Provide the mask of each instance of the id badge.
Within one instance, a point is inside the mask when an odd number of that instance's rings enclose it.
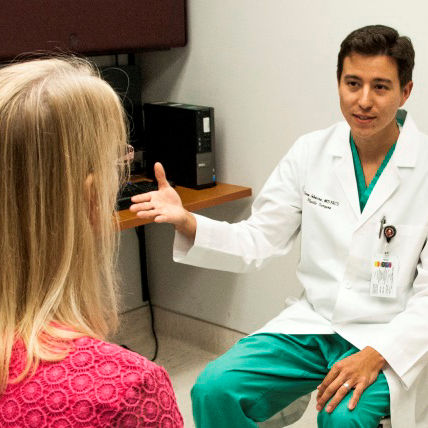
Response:
[[[372,273],[370,287],[370,296],[374,297],[391,298],[396,298],[396,282],[394,279],[398,273],[398,258],[389,254],[388,251],[375,256],[372,265]]]

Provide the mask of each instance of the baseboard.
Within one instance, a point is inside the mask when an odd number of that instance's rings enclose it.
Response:
[[[116,343],[127,343],[130,339],[135,340],[151,340],[151,322],[150,313],[148,305],[145,305],[119,314],[119,327],[117,332],[108,339]]]
[[[161,336],[172,337],[189,343],[209,352],[217,354],[222,354],[247,334],[185,315],[168,310],[160,307],[154,306],[155,326],[156,330]]]
[[[153,306],[155,330],[158,336],[171,337],[191,344],[204,350],[218,355],[224,353],[247,333],[237,331],[165,309],[157,306]],[[118,332],[109,339],[117,343],[131,343],[131,347],[136,342],[141,343],[146,341],[151,344],[152,339],[150,309],[148,305],[144,305],[119,315],[120,325]]]

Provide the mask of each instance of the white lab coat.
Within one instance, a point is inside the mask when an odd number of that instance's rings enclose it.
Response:
[[[428,232],[428,137],[418,131],[414,122],[408,115],[400,134],[395,151],[373,190],[363,212],[360,212],[357,186],[349,141],[350,127],[345,121],[326,129],[300,137],[280,162],[256,199],[249,219],[233,225],[197,216],[197,234],[193,245],[180,234],[176,234],[174,245],[174,260],[198,266],[236,272],[243,272],[262,267],[269,258],[286,254],[300,231],[301,235],[301,256],[297,271],[297,275],[305,291],[301,299],[291,304],[258,332],[268,332],[290,334],[323,334],[336,332],[360,349],[369,345],[382,354],[389,364],[385,371],[391,393],[391,421],[394,428],[428,428],[428,250],[425,246]],[[372,298],[369,293],[373,256],[384,251],[385,237],[378,238],[381,220],[384,215],[387,224],[396,226],[397,233],[389,245],[389,252],[399,260],[399,270],[394,279],[397,290],[396,298]]]

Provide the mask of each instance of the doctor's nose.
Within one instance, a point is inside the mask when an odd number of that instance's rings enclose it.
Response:
[[[360,108],[365,111],[369,111],[372,107],[373,105],[373,101],[370,89],[363,88],[360,93],[359,100],[358,98],[358,103]]]

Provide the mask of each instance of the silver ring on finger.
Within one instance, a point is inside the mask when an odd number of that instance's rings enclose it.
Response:
[[[349,392],[351,388],[348,382],[346,382],[341,386],[344,386]]]

